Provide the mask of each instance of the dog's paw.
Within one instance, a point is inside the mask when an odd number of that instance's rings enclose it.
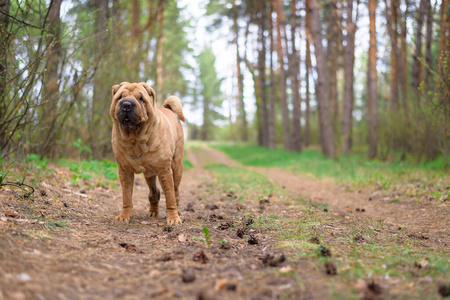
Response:
[[[124,215],[120,214],[119,216],[115,217],[115,222],[118,223],[123,223],[128,224],[130,222],[131,218],[131,216],[129,215]]]
[[[167,219],[167,225],[174,225],[181,224],[182,222],[179,216],[178,215],[178,214],[170,216],[168,214]]]
[[[151,209],[148,213],[149,218],[150,217],[157,218],[159,217],[159,212],[157,211],[151,211]]]

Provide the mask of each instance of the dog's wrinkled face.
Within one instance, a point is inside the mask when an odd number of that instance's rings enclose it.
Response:
[[[143,123],[147,122],[152,117],[155,107],[155,99],[156,99],[154,90],[145,83],[132,83],[124,82],[118,85],[114,85],[112,89],[113,96],[110,113],[113,119],[117,120],[123,130],[128,131],[135,131],[139,129]]]

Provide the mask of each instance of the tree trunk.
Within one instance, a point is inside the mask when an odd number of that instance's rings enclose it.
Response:
[[[261,16],[259,20],[258,46],[259,47],[258,54],[258,67],[260,86],[260,91],[261,103],[260,107],[261,125],[261,135],[262,145],[266,147],[268,146],[268,109],[267,104],[266,81],[266,77],[265,73],[266,65],[266,46],[265,42],[264,33],[266,29],[266,7],[265,2],[260,1],[262,2],[258,2],[259,6],[259,11],[261,12]]]
[[[424,92],[429,91],[431,85],[432,75],[431,71],[433,67],[431,50],[432,36],[433,16],[431,4],[431,0],[425,0],[426,4],[426,19],[427,17],[426,26],[425,51],[425,62],[426,60],[424,75]]]
[[[321,130],[321,145],[323,154],[328,157],[335,157],[335,151],[333,135],[333,131],[330,122],[330,117],[329,108],[326,99],[325,87],[326,81],[325,82],[326,72],[326,55],[323,49],[322,42],[322,36],[317,4],[316,0],[307,0],[306,4],[309,11],[311,26],[311,33],[314,43],[317,75],[316,88],[315,88],[319,114],[319,122]]]
[[[391,47],[391,55],[390,88],[391,109],[395,111],[399,108],[398,83],[398,65],[399,53],[400,52],[396,51],[397,47],[397,14],[393,12],[396,11],[396,0],[390,0],[391,6],[391,11],[389,14],[389,8],[386,0],[386,17],[388,25],[388,31],[390,39]]]
[[[279,65],[279,75],[280,99],[281,108],[282,112],[283,124],[283,142],[285,150],[291,150],[292,146],[291,139],[289,121],[289,113],[287,104],[286,87],[286,78],[284,66],[284,50],[282,44],[285,26],[285,17],[283,9],[283,4],[281,0],[276,0],[275,5],[276,12],[277,16],[277,42],[276,46]]]
[[[420,0],[419,9],[417,15],[417,28],[415,40],[415,48],[413,57],[412,74],[412,86],[414,92],[418,92],[420,84],[422,80],[422,74],[421,69],[422,71],[421,65],[422,65],[421,61],[422,55],[422,33],[423,23],[426,7],[425,2],[428,0]]]
[[[238,113],[237,118],[241,125],[241,141],[248,141],[247,131],[247,127],[246,114],[243,96],[243,77],[240,66],[241,60],[239,49],[239,29],[237,20],[238,18],[238,8],[236,4],[236,0],[233,0],[233,30],[235,34],[235,38],[234,42],[236,47],[236,70],[238,94],[237,97],[237,109]]]
[[[369,0],[368,3],[370,24],[369,25],[370,42],[368,64],[368,101],[367,105],[368,109],[369,141],[369,149],[368,156],[372,159],[377,156],[377,146],[378,124],[378,115],[377,78],[377,71],[376,67],[377,53],[376,28],[376,22],[375,18],[376,14],[377,0]]]
[[[7,59],[9,47],[9,39],[10,35],[8,31],[9,23],[9,15],[10,0],[0,0],[0,37],[1,35],[0,44],[0,100],[0,116],[5,116],[6,112],[6,104],[9,98],[8,93],[6,89],[7,77]],[[2,134],[0,138],[0,146],[3,144],[2,141],[6,137]]]
[[[163,69],[163,54],[164,48],[163,50],[164,38],[163,32],[164,18],[164,8],[165,0],[161,0],[158,2],[157,15],[158,30],[157,37],[156,63],[156,76],[155,83],[156,93],[156,97],[161,104],[164,99],[163,91],[164,78]]]
[[[272,1],[270,5],[269,24],[270,46],[270,86],[269,84],[270,92],[270,99],[268,111],[268,148],[274,150],[276,145],[275,134],[275,82],[273,58],[274,48],[274,38],[273,34],[274,28],[272,13],[274,10]]]
[[[311,42],[310,23],[310,19],[308,9],[306,9],[305,22],[306,46],[306,76],[305,74],[306,80],[306,95],[305,99],[306,105],[305,130],[304,138],[306,148],[310,143],[310,118],[311,114],[310,103],[310,72],[312,71],[311,52]]]
[[[343,104],[342,127],[342,138],[343,154],[345,155],[349,154],[352,144],[352,129],[353,115],[352,117],[354,102],[354,88],[353,90],[354,77],[355,44],[356,23],[353,19],[353,0],[346,0],[347,5],[346,10],[347,16],[345,30],[346,28],[347,33],[345,37],[346,45],[344,48],[344,77],[345,83],[344,87]]]
[[[339,36],[338,27],[338,21],[337,0],[333,0],[327,2],[330,8],[327,25],[327,71],[328,75],[326,76],[327,84],[327,99],[329,104],[332,120],[332,125],[335,138],[337,136],[338,122],[339,108],[338,110],[337,87],[337,64],[339,48],[338,40]]]
[[[407,58],[408,54],[407,43],[406,37],[407,39],[407,19],[409,7],[409,0],[405,0],[405,9],[402,20],[401,31],[401,55],[400,55],[402,62],[402,67],[403,65],[401,76],[402,91],[404,104],[407,102],[408,95],[407,94],[408,89],[407,80]]]
[[[443,0],[441,4],[440,21],[440,38],[438,58],[438,62],[437,66],[438,70],[436,80],[436,92],[441,93],[443,92],[449,94],[448,88],[446,88],[445,84],[446,80],[443,78],[450,78],[450,66],[447,64],[450,60],[450,51],[447,50],[450,49],[450,32],[449,28],[450,22],[449,16],[447,10],[448,0]],[[446,61],[447,63],[443,65],[443,61]]]
[[[289,62],[290,66],[289,68],[291,80],[292,96],[293,113],[292,142],[292,150],[297,152],[301,152],[302,147],[301,134],[300,117],[301,119],[301,103],[299,87],[299,54],[296,48],[296,37],[295,37],[297,29],[296,0],[290,0],[291,16],[290,20],[291,30],[291,34],[292,52],[289,58]]]
[[[387,16],[386,18],[387,22],[388,32],[391,42],[391,97],[392,109],[395,110],[397,109],[399,104],[398,94],[399,78],[401,83],[402,82],[401,78],[403,73],[403,62],[400,56],[400,51],[398,45],[398,35],[397,31],[398,23],[398,5],[397,0],[391,0],[391,6],[390,10],[388,5],[387,0],[385,0],[386,12]],[[403,84],[401,84],[402,92],[402,98],[403,112],[407,120],[407,113],[408,115],[407,106],[407,92]]]
[[[41,155],[48,155],[52,156],[51,149],[55,141],[54,137],[55,131],[55,123],[58,116],[58,111],[57,106],[59,91],[58,72],[61,52],[60,35],[60,9],[62,0],[53,0],[49,8],[48,19],[48,28],[47,32],[48,36],[47,40],[48,50],[48,56],[42,82],[43,86],[41,110],[42,111],[40,124],[43,131],[44,140],[39,151]]]
[[[102,115],[105,105],[108,105],[109,99],[105,96],[109,91],[109,85],[107,88],[102,79],[105,77],[104,68],[100,67],[100,63],[105,51],[108,46],[108,40],[109,35],[105,35],[108,24],[108,6],[109,8],[108,0],[100,0],[95,2],[96,6],[97,16],[95,24],[97,36],[96,42],[98,46],[96,47],[95,52],[96,57],[94,63],[93,93],[90,128],[90,135],[88,143],[92,150],[93,157],[97,159],[104,157],[106,153],[101,153],[98,144],[102,140],[98,137],[106,136],[105,131],[109,129],[104,122]]]

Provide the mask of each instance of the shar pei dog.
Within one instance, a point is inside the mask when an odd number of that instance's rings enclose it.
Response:
[[[159,208],[160,192],[156,184],[157,177],[166,197],[167,225],[182,223],[178,213],[179,197],[179,187],[182,176],[183,168],[184,142],[183,130],[180,121],[185,121],[180,100],[177,96],[169,96],[164,102],[163,107],[157,107],[155,91],[145,83],[133,83],[123,82],[112,87],[112,101],[110,109],[110,114],[113,121],[112,136],[112,148],[117,163],[123,198],[123,207],[119,215],[115,218],[116,222],[129,223],[132,213],[132,197],[135,174],[143,173],[149,187],[150,217],[159,217]]]

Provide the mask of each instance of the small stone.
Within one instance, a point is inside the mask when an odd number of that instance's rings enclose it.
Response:
[[[185,283],[189,283],[195,281],[195,274],[193,270],[193,269],[188,268],[190,269],[187,269],[183,270],[182,275],[182,281]]]

